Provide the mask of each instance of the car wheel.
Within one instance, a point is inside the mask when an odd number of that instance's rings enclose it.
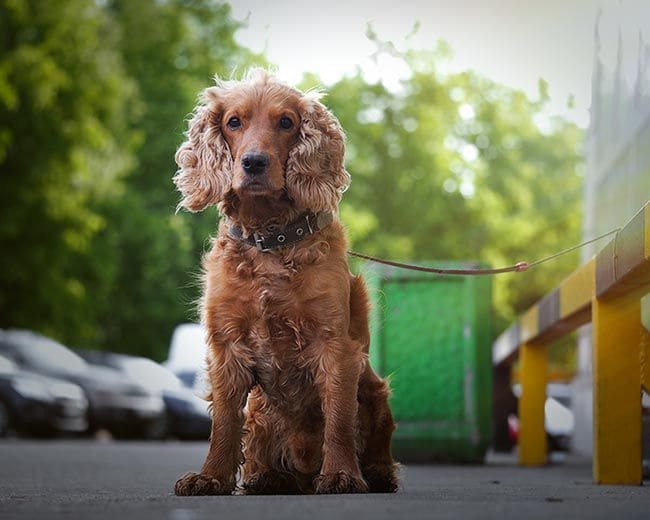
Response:
[[[5,405],[0,400],[0,437],[4,437],[7,433],[9,429],[9,414],[7,409]]]
[[[166,414],[163,414],[160,418],[155,420],[147,425],[144,429],[143,434],[144,438],[150,440],[163,440],[167,438],[169,434],[169,427],[168,420]]]

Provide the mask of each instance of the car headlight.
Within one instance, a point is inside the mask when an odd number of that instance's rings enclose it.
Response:
[[[48,401],[52,401],[52,397],[49,391],[45,385],[35,380],[27,379],[16,379],[12,381],[12,388],[19,394],[24,397]]]

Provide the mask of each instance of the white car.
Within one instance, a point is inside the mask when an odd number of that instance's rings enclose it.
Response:
[[[548,438],[550,451],[568,451],[571,437],[573,435],[575,422],[573,413],[570,408],[572,394],[570,385],[555,383],[548,383],[546,390],[547,397],[545,403],[545,428]],[[511,437],[518,438],[519,424],[517,416],[511,416],[508,418],[509,428]],[[516,383],[513,387],[513,394],[518,398],[521,396],[521,386]]]
[[[185,323],[177,326],[172,335],[168,357],[162,364],[179,377],[185,386],[192,388],[195,393],[202,397],[210,390],[205,375],[207,349],[206,338],[207,332],[202,325],[194,323]]]

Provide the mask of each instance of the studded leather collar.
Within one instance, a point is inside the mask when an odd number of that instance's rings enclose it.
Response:
[[[288,225],[284,228],[264,235],[258,233],[254,233],[250,236],[244,237],[242,229],[238,226],[234,224],[230,226],[229,231],[230,236],[244,242],[256,247],[259,251],[269,251],[278,249],[292,245],[313,234],[323,229],[333,222],[333,217],[332,212],[326,211],[315,213],[309,211],[304,213],[296,220]]]

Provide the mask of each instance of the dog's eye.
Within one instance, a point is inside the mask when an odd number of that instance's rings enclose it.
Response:
[[[227,125],[228,127],[233,130],[238,128],[241,127],[241,120],[237,117],[232,117],[228,120]]]
[[[293,122],[290,118],[285,116],[280,119],[279,126],[283,129],[289,129],[293,126]]]

